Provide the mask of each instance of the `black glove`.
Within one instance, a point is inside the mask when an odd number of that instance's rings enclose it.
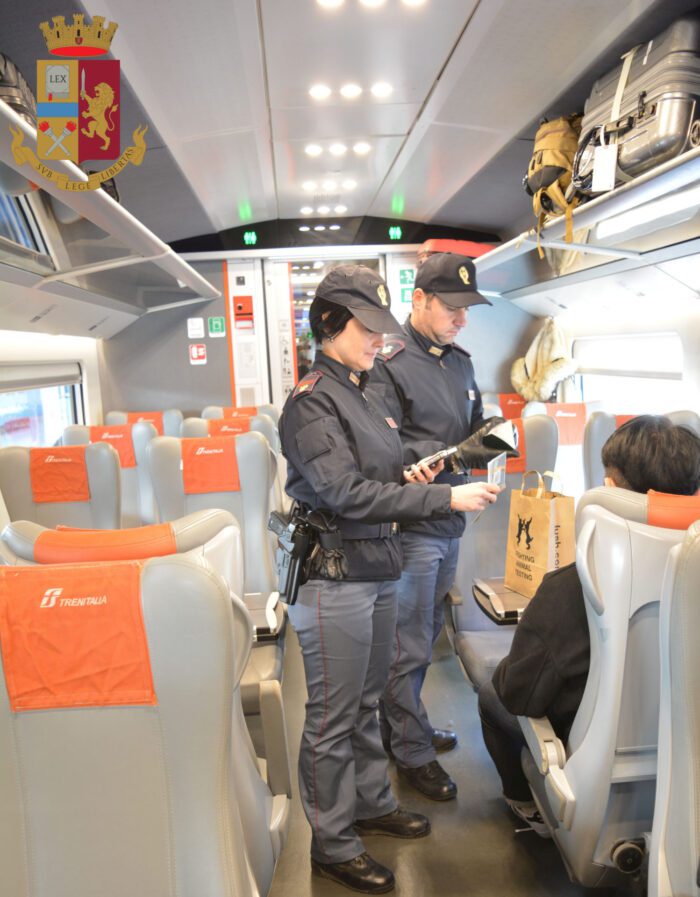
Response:
[[[484,444],[484,439],[488,437],[492,430],[505,423],[505,419],[497,416],[488,419],[480,428],[457,446],[457,451],[450,458],[454,473],[462,473],[474,467],[485,468],[488,462],[505,451],[508,457],[519,457],[519,452],[499,440],[493,439],[499,444],[491,446]],[[517,442],[517,430],[515,434]]]

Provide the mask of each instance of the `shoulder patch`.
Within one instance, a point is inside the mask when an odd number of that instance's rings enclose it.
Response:
[[[387,342],[379,352],[377,358],[385,361],[389,361],[405,349],[405,342],[397,339]]]
[[[312,371],[304,376],[297,385],[293,393],[293,398],[297,398],[306,394],[310,394],[324,374],[320,371]]]

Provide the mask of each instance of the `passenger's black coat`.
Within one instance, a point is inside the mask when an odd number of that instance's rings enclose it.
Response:
[[[283,452],[289,465],[286,489],[289,495],[314,509],[323,508],[337,513],[349,564],[349,580],[373,581],[398,579],[401,573],[402,557],[398,533],[388,534],[389,527],[377,525],[395,522],[403,524],[419,519],[450,516],[451,488],[447,485],[402,485],[403,454],[398,431],[379,395],[367,383],[366,374],[358,376],[343,365],[319,353],[310,373],[301,381],[286,402],[280,420],[280,434]]]
[[[483,411],[481,395],[475,380],[473,365],[469,353],[456,345],[438,346],[406,322],[401,335],[391,338],[378,358],[369,381],[382,389],[385,400],[399,427],[404,450],[404,464],[410,464],[449,446],[459,444],[483,423]],[[465,515],[460,513],[450,517],[412,524],[408,529],[446,537],[460,537],[465,529]],[[455,485],[466,482],[465,477],[444,470],[435,482]]]
[[[589,670],[590,638],[582,589],[575,564],[571,564],[545,576],[517,626],[510,652],[499,664],[493,676],[494,687],[503,705],[513,714],[534,717],[548,716],[558,737],[566,741],[584,692]]]

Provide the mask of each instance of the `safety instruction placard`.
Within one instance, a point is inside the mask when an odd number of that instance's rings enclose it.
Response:
[[[187,334],[189,339],[199,339],[204,338],[205,334],[204,325],[204,319],[201,317],[193,317],[187,319]]]
[[[205,365],[207,362],[206,344],[189,344],[189,359],[191,365]]]
[[[208,318],[208,333],[209,337],[225,337],[226,333],[225,320],[225,316],[213,316]]]

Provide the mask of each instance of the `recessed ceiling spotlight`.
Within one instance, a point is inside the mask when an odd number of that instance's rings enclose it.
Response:
[[[306,154],[313,157],[319,156],[323,152],[323,148],[319,145],[313,143],[306,146],[305,149]]]
[[[356,99],[363,93],[362,88],[360,85],[353,83],[347,83],[340,88],[340,95],[347,99]]]
[[[330,210],[329,206],[325,205],[320,205],[317,210],[318,214],[324,215],[329,213],[331,211]]]
[[[361,4],[369,8],[378,8],[384,4],[385,0],[360,0]]]
[[[297,265],[293,265],[292,268],[293,271],[297,271],[299,270],[299,266]]]
[[[341,215],[346,213],[347,211],[347,206],[340,204],[335,206],[334,211],[337,214]]]
[[[370,152],[371,148],[370,144],[364,141],[358,141],[353,146],[353,150],[355,154],[360,155],[365,155]]]
[[[314,227],[315,232],[316,231],[325,231],[326,228],[325,225],[318,225]]]
[[[303,225],[305,226],[299,226],[299,231],[302,232],[306,232],[310,231],[310,228],[311,227]]]
[[[329,148],[329,152],[334,156],[338,157],[344,155],[347,151],[347,146],[341,143],[332,143]]]
[[[314,192],[317,187],[316,181],[308,180],[302,183],[302,189],[307,192]]]
[[[321,7],[330,9],[334,9],[338,8],[344,4],[344,0],[317,0],[317,2]]]
[[[315,261],[313,267],[316,271],[317,270],[323,267],[323,262],[321,261]]]
[[[332,91],[327,85],[321,84],[315,84],[309,90],[309,95],[316,100],[325,100],[331,95]]]
[[[353,191],[357,186],[357,182],[352,179],[347,179],[342,182],[342,188],[347,191]]]
[[[329,226],[329,230],[334,231],[341,230],[340,225],[336,224]]]
[[[327,179],[322,182],[322,187],[324,191],[329,192],[334,192],[337,188],[337,182],[331,179]]]
[[[307,296],[312,297],[314,296],[314,292],[313,290],[309,290],[305,292]]]
[[[305,206],[300,209],[301,214],[305,215],[309,215],[313,213],[313,208],[309,206]]]
[[[377,98],[385,98],[393,93],[393,87],[386,82],[378,82],[372,85],[371,90],[372,94]]]

